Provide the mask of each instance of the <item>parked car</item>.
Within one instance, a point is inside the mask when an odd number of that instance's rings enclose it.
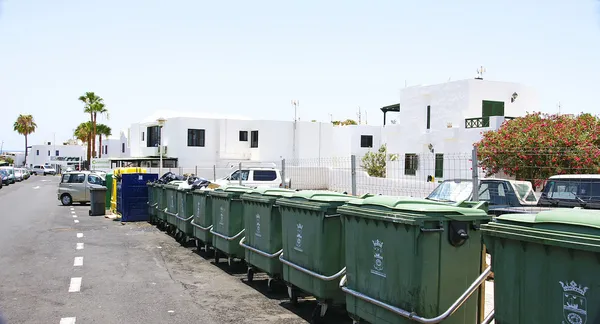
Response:
[[[0,182],[4,185],[8,186],[10,183],[9,173],[6,170],[0,169]]]
[[[93,186],[105,186],[106,184],[105,178],[102,175],[88,171],[76,171],[72,172],[69,172],[62,175],[61,181],[58,186],[57,194],[58,200],[60,200],[63,205],[68,206],[75,202],[84,204],[90,202],[90,188]]]
[[[23,179],[26,180],[30,178],[31,174],[28,169],[24,168],[20,168],[21,172],[22,170],[23,175]]]
[[[539,206],[550,207],[579,207],[589,209],[600,209],[600,175],[591,175],[558,175],[550,177],[547,181],[542,191],[538,204]]]
[[[275,168],[269,168],[262,167],[258,168],[247,168],[240,170],[236,170],[227,176],[214,182],[219,186],[232,184],[235,185],[240,183],[240,177],[241,179],[241,184],[245,186],[254,187],[290,187],[291,183],[289,179],[284,182],[281,175],[281,171]]]
[[[24,180],[24,176],[22,170],[18,168],[14,168],[14,172],[15,180],[18,182],[20,182]]]
[[[16,183],[16,181],[14,173],[14,167],[4,166],[5,167],[0,167],[1,170],[5,170],[5,171],[8,175],[8,180],[10,184],[12,184]]]
[[[481,179],[479,182],[479,192],[478,190],[479,201],[483,201],[488,202],[489,213],[496,215],[510,213],[526,213],[539,212],[550,208],[538,207],[536,195],[530,182],[501,179]],[[469,179],[455,179],[453,180],[446,180],[436,187],[426,199],[451,203],[472,200],[473,185],[473,181]]]
[[[36,175],[45,175],[43,176],[50,174],[50,175],[54,175],[56,174],[56,170],[53,167],[45,165],[35,165],[33,168],[33,173]]]

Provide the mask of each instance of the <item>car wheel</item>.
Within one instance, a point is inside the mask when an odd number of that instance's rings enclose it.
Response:
[[[72,197],[68,194],[63,194],[61,197],[61,203],[65,206],[70,206],[72,203]]]

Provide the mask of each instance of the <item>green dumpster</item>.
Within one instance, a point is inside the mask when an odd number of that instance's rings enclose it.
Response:
[[[193,209],[193,199],[191,189],[187,188],[181,188],[177,190],[178,211],[176,215],[177,221],[177,234],[176,239],[182,243],[186,243],[188,238],[193,236],[193,226],[190,224],[194,216]]]
[[[240,242],[240,245],[246,249],[245,254],[245,258],[248,265],[247,279],[251,283],[254,274],[257,270],[266,272],[270,278],[268,282],[269,288],[271,284],[271,278],[281,279],[283,270],[282,263],[278,260],[278,256],[282,253],[281,214],[275,200],[281,197],[291,197],[296,191],[286,189],[274,188],[258,188],[241,196],[244,207],[244,214],[245,236]]]
[[[329,191],[300,191],[288,198],[280,198],[277,202],[280,209],[282,220],[282,229],[283,251],[279,258],[283,265],[283,278],[288,286],[288,293],[292,303],[297,303],[297,288],[319,299],[320,315],[324,317],[328,304],[342,304],[345,300],[345,296],[338,286],[339,278],[345,273],[344,234],[340,217],[337,211],[338,207],[355,198],[351,196]]]
[[[147,201],[148,209],[148,222],[152,224],[156,223],[157,212],[158,190],[154,183],[153,182],[149,182],[147,183],[148,191],[148,203]]]
[[[156,207],[156,211],[157,227],[160,229],[164,229],[166,222],[166,211],[167,207],[166,190],[163,184],[158,183],[154,185],[155,189],[157,206]]]
[[[222,186],[210,192],[212,203],[212,216],[213,226],[209,231],[213,235],[212,239],[215,250],[215,263],[218,263],[220,258],[220,252],[226,256],[230,265],[234,258],[244,259],[244,249],[238,244],[244,232],[243,215],[243,205],[240,196],[248,192],[253,189],[248,187],[238,186]]]
[[[169,233],[175,233],[177,226],[177,217],[178,209],[179,205],[177,201],[177,193],[180,184],[186,181],[173,181],[163,186],[166,193],[166,211],[165,209],[166,216],[167,228]]]
[[[418,321],[422,323],[477,324],[478,306],[476,298],[467,299],[471,294],[463,295],[468,291],[474,293],[487,276],[481,275],[482,235],[479,224],[490,220],[485,210],[485,202],[469,208],[455,206],[444,203],[406,197],[377,196],[359,200],[354,200],[337,209],[342,216],[345,232],[346,274],[339,284],[346,295],[346,308],[355,321],[363,320],[373,324],[406,324]],[[459,308],[449,309],[460,298]]]
[[[209,193],[213,190],[206,188],[192,190],[192,205],[194,217],[190,224],[193,226],[193,235],[196,240],[196,245],[199,252],[203,247],[206,253],[209,251],[209,246],[212,245],[212,235],[210,231],[213,225],[212,218],[212,201]]]
[[[107,207],[107,208],[111,206],[112,193],[113,183],[113,174],[109,173],[108,172],[105,176],[105,187],[110,189],[106,191],[106,199],[105,203]]]
[[[600,235],[600,211],[576,209],[558,209],[534,214],[514,214],[498,216],[495,221],[482,226],[485,244],[492,257],[492,268],[494,276],[495,323],[557,323],[572,324],[597,323],[600,319]]]

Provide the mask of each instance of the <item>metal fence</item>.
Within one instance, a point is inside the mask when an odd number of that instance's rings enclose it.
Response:
[[[563,174],[600,174],[600,150],[588,150],[579,148],[555,149],[544,148],[539,150],[519,151],[469,152],[446,154],[427,152],[404,154],[388,154],[384,156],[369,157],[352,155],[347,157],[304,159],[289,159],[267,162],[232,162],[217,164],[204,163],[193,167],[163,168],[163,172],[170,171],[179,174],[192,174],[212,180],[220,179],[238,170],[254,166],[270,166],[281,170],[282,178],[289,180],[292,189],[309,190],[329,190],[356,195],[371,194],[418,197],[426,197],[441,181],[451,179],[476,180],[487,177],[529,181],[537,191],[542,190],[549,176]],[[150,172],[158,172],[158,168],[150,168]]]

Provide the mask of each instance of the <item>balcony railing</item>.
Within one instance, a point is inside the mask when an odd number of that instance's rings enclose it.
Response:
[[[478,118],[466,118],[465,121],[465,127],[466,129],[475,128],[482,128],[489,127],[490,123],[489,121],[489,117],[480,117]]]

